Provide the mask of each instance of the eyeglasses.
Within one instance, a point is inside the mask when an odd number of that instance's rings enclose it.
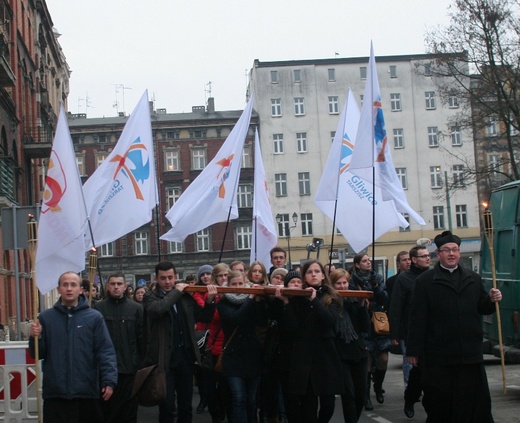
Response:
[[[431,258],[431,255],[429,254],[425,255],[422,255],[416,257],[418,258]]]
[[[454,253],[459,252],[459,248],[443,248],[445,249],[440,249],[439,252],[444,253]]]

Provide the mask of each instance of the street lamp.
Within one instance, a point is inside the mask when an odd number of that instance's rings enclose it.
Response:
[[[288,253],[289,271],[292,267],[291,249],[290,244],[291,231],[297,226],[298,216],[297,212],[293,212],[292,218],[294,225],[290,226],[288,220],[288,215],[277,214],[275,217],[276,221],[279,226],[279,233],[280,231],[280,225],[283,225],[283,235],[287,237],[288,249]],[[287,220],[283,218],[287,216]]]

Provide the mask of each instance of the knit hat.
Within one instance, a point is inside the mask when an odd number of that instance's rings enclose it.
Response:
[[[197,274],[197,281],[200,281],[201,277],[204,273],[208,273],[211,274],[213,269],[214,268],[210,265],[206,264],[207,265],[201,265],[203,266],[199,267]]]
[[[297,271],[293,270],[289,272],[288,272],[284,279],[284,286],[287,287],[289,282],[293,279],[295,278],[302,279],[300,273]]]
[[[440,249],[444,244],[451,243],[456,243],[459,247],[461,243],[461,239],[458,236],[454,235],[449,231],[445,231],[435,237],[434,239],[437,249]]]
[[[288,271],[287,269],[283,268],[277,268],[275,269],[274,269],[270,276],[270,280],[271,284],[272,282],[273,277],[277,275],[281,275],[283,281],[283,278],[287,275]]]

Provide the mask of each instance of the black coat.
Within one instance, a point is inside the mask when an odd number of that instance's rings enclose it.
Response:
[[[257,335],[256,326],[260,324],[265,325],[264,311],[265,307],[253,299],[247,298],[240,304],[231,303],[225,296],[217,305],[224,334],[224,344],[225,346],[235,330],[237,331],[227,346],[223,356],[223,374],[226,376],[236,376],[246,378],[260,376],[263,363],[263,349],[260,341]]]
[[[195,338],[194,330],[196,321],[209,322],[211,319],[215,310],[215,304],[206,304],[205,307],[200,307],[190,294],[181,292],[177,289],[173,289],[167,293],[163,292],[158,286],[156,290],[147,292],[143,300],[147,327],[147,348],[144,362],[144,366],[149,366],[153,364],[158,364],[159,354],[160,331],[164,332],[165,344],[162,353],[164,358],[165,370],[169,369],[170,360],[173,349],[173,305],[177,304],[183,314],[184,333],[189,337],[189,345],[186,346],[188,355],[194,361],[201,362],[200,353]]]
[[[399,273],[394,283],[389,310],[390,332],[390,338],[398,340],[406,340],[407,336],[409,321],[409,316],[413,291],[415,286],[415,281],[417,277],[429,269],[422,269],[416,266],[412,265],[409,270]]]
[[[481,315],[495,313],[495,306],[488,294],[484,289],[481,278],[477,273],[459,266],[452,274],[437,263],[434,268],[423,273],[417,278],[412,298],[407,348],[407,356],[425,357],[425,365],[442,366],[452,366],[479,363],[483,361],[482,350],[483,331]]]
[[[344,393],[344,389],[341,374],[341,363],[335,343],[335,327],[341,305],[334,302],[327,308],[321,301],[322,294],[318,293],[317,297],[312,301],[302,298],[289,299],[289,304],[285,306],[281,323],[283,332],[292,333],[290,357],[287,365],[289,369],[289,380],[287,384],[287,390],[289,394],[303,395],[307,393],[309,388],[316,395],[331,395]]]
[[[143,356],[143,309],[140,304],[125,297],[118,299],[110,297],[96,303],[94,307],[103,315],[115,349],[117,358],[118,372],[124,374],[132,374],[137,371],[141,363]]]

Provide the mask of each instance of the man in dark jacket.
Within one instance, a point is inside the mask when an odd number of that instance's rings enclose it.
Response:
[[[94,308],[101,312],[104,318],[116,352],[118,372],[118,383],[110,400],[102,403],[102,408],[106,423],[135,423],[137,419],[138,404],[136,399],[131,397],[132,389],[136,371],[141,363],[143,348],[143,308],[139,303],[127,298],[126,293],[127,284],[123,273],[117,273],[109,276],[106,285],[107,298],[95,304]]]
[[[31,336],[29,343],[30,353],[34,358],[34,336],[39,338],[39,358],[43,360],[43,422],[48,423],[86,423],[103,421],[99,403],[100,395],[105,401],[109,400],[117,383],[117,367],[115,351],[102,315],[97,311],[89,308],[87,300],[81,293],[80,279],[75,272],[66,272],[59,277],[58,290],[60,297],[53,307],[41,313],[37,321],[31,325]]]
[[[501,301],[502,295],[499,290],[493,288],[486,294],[479,274],[459,266],[461,238],[446,231],[434,238],[440,262],[417,278],[412,300],[407,349],[408,361],[416,367],[419,360],[424,361],[422,385],[424,392],[423,405],[428,416],[426,422],[489,423],[493,422],[489,389],[483,361],[482,348],[483,333],[481,315],[495,312],[495,302]]]
[[[144,299],[145,316],[149,330],[147,349],[144,366],[157,364],[159,360],[159,354],[163,354],[167,380],[167,397],[164,403],[159,406],[159,423],[173,423],[174,415],[175,392],[177,395],[178,423],[192,423],[192,405],[194,366],[195,362],[200,362],[200,353],[196,343],[194,330],[196,321],[209,322],[215,310],[215,298],[218,290],[215,285],[207,285],[208,296],[204,307],[200,307],[190,294],[182,292],[189,285],[185,283],[176,283],[177,275],[174,264],[170,262],[161,262],[156,265],[155,272],[155,280],[157,284],[155,290],[147,292]],[[160,338],[164,339],[164,345],[161,351],[160,344]]]
[[[393,294],[391,299],[391,303],[389,316],[390,322],[390,336],[392,341],[392,345],[400,345],[403,356],[403,374],[405,389],[405,403],[404,412],[406,416],[410,418],[414,416],[414,403],[419,400],[421,392],[420,383],[420,374],[419,367],[414,367],[409,364],[406,357],[406,341],[407,337],[412,296],[415,285],[415,281],[417,277],[428,269],[430,265],[430,254],[425,246],[415,246],[409,252],[409,256],[411,260],[411,265],[410,269],[400,273],[395,281]]]

